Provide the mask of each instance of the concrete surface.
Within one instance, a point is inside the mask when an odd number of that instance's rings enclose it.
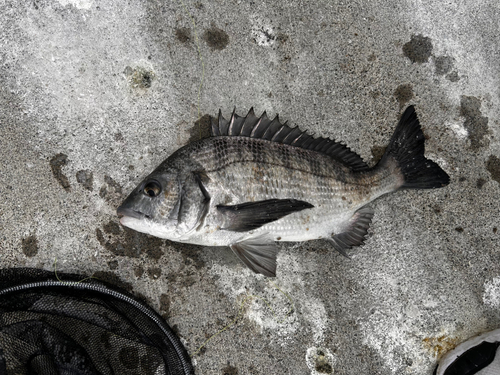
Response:
[[[153,305],[181,335],[190,353],[236,318],[243,302],[242,315],[238,322],[209,342],[193,360],[198,374],[431,374],[439,356],[472,335],[500,326],[500,258],[498,249],[500,160],[499,88],[500,84],[500,12],[498,0],[428,1],[239,1],[181,1],[0,0],[0,196],[1,266],[30,266],[53,270],[55,258],[59,270],[92,274],[103,279],[118,281]],[[282,245],[278,260],[278,276],[274,281],[252,274],[226,249],[179,245],[120,228],[114,211],[120,202],[152,169],[176,149],[202,134],[206,114],[215,115],[220,107],[227,116],[235,106],[242,115],[252,106],[259,113],[265,110],[314,133],[342,140],[372,165],[389,139],[401,112],[409,104],[415,104],[426,135],[428,157],[438,162],[451,176],[450,187],[433,191],[401,191],[373,202],[376,213],[367,243],[346,259],[321,242]],[[267,299],[275,315],[261,299],[245,297],[252,295]],[[290,296],[293,304],[275,286]]]

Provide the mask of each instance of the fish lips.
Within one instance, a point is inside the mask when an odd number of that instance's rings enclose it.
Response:
[[[129,217],[137,219],[149,218],[149,216],[139,211],[137,211],[131,208],[124,205],[121,206],[117,208],[117,215],[125,217]]]

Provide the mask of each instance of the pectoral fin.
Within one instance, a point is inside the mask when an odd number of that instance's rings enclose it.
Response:
[[[262,274],[268,277],[276,277],[276,259],[278,251],[279,250],[274,241],[266,235],[262,235],[262,236],[251,238],[235,243],[230,246],[233,251],[246,266],[256,273]]]
[[[224,216],[224,223],[222,229],[239,232],[243,232],[252,230],[279,219],[294,212],[297,212],[309,208],[315,207],[308,202],[292,199],[271,199],[257,202],[248,202],[236,205],[228,206],[218,205],[217,208]]]
[[[369,227],[375,211],[368,207],[361,207],[352,217],[345,231],[336,235],[329,239],[335,249],[343,255],[349,258],[347,252],[351,247],[361,245],[364,241]]]
[[[198,185],[202,193],[204,198],[201,204],[202,207],[197,218],[196,230],[199,230],[203,224],[206,216],[208,212],[211,198],[209,194],[204,185],[204,181],[205,182],[210,180],[204,171],[193,171],[194,178]]]

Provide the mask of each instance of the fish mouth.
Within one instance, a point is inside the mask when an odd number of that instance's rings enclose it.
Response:
[[[127,207],[120,206],[117,210],[117,215],[120,215],[125,217],[129,217],[137,219],[141,219],[145,218],[149,219],[151,217],[139,211],[137,211]]]

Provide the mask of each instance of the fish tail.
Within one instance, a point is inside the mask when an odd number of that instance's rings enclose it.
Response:
[[[399,175],[399,180],[398,187],[404,189],[429,189],[442,187],[448,185],[449,181],[449,176],[439,165],[424,156],[424,146],[425,138],[420,126],[415,110],[413,106],[409,106],[403,114],[398,124],[382,159],[379,164],[379,167],[384,167],[391,166],[396,170]]]

